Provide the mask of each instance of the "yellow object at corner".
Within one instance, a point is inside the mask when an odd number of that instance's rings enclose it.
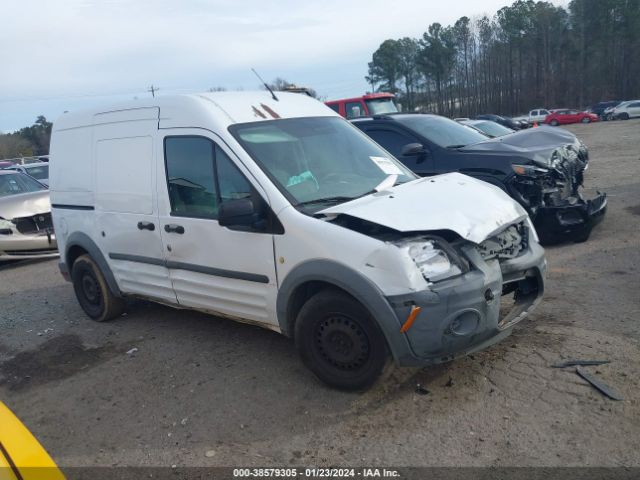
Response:
[[[0,401],[0,480],[65,480],[65,477],[38,441],[20,421],[4,404]]]

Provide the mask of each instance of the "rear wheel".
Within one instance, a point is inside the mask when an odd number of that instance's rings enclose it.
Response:
[[[550,125],[553,126],[558,126],[559,124],[559,123],[556,119],[552,119],[554,120],[551,120]]]
[[[381,331],[368,311],[357,301],[348,295],[338,290],[324,290],[311,297],[303,306],[298,315],[295,327],[295,343],[303,362],[320,380],[333,387],[344,390],[360,390],[371,386],[381,374],[389,356],[386,341]]]
[[[79,303],[82,308],[87,315],[94,320],[100,322],[109,320],[121,315],[124,310],[125,304],[123,299],[114,295],[109,288],[103,275],[95,261],[87,254],[78,257],[73,264],[71,275],[75,293]]]

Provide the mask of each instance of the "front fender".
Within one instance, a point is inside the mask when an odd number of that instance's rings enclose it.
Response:
[[[330,284],[347,292],[362,304],[370,313],[377,323],[384,335],[394,358],[398,364],[404,364],[414,357],[405,335],[400,332],[401,323],[380,289],[363,274],[343,264],[331,260],[315,259],[300,264],[293,268],[283,280],[278,292],[276,308],[279,325],[282,332],[291,337],[295,320],[290,318],[289,311],[292,306],[293,295],[297,288],[309,282],[322,282]]]

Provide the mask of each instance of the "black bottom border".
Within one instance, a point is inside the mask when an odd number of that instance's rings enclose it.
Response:
[[[306,479],[363,479],[388,478],[398,480],[607,480],[640,480],[640,467],[378,467],[300,467],[296,466],[264,467],[114,467],[59,467],[67,480],[136,480],[140,479],[169,480],[216,480],[257,478],[262,479],[272,478],[287,479],[291,478]],[[55,478],[55,473],[44,468],[19,468],[23,478]],[[0,476],[5,473],[0,467]]]

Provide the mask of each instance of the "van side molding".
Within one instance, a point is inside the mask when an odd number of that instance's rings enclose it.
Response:
[[[269,279],[267,276],[248,272],[229,270],[222,269],[187,263],[161,259],[143,256],[118,253],[109,253],[109,259],[118,260],[150,264],[165,267],[169,269],[174,269],[190,271],[220,277],[249,281],[259,283],[269,283]]]

